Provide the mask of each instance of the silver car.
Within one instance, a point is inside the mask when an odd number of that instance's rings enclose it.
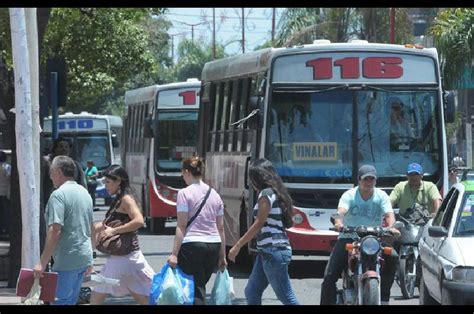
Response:
[[[425,227],[419,243],[419,250],[421,259],[422,273],[420,284],[420,304],[474,304],[474,181],[467,181],[460,183],[454,184],[443,201],[435,217],[429,221]]]

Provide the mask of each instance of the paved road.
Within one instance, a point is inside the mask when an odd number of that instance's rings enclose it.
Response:
[[[320,298],[320,288],[325,265],[325,261],[320,261],[313,257],[302,257],[296,256],[291,263],[289,270],[292,286],[300,303],[304,305],[318,305]],[[174,235],[176,223],[167,223],[167,227],[164,235],[152,235],[147,230],[142,229],[139,236],[140,246],[147,260],[157,273],[165,263],[172,249]],[[231,276],[234,277],[234,288],[236,297],[232,302],[236,305],[245,305],[244,289],[248,279],[249,274],[249,270],[230,265],[229,270]],[[418,305],[418,297],[410,300],[403,300],[398,286],[395,282],[392,288],[392,296],[390,304],[397,305]],[[262,305],[277,305],[281,304],[276,297],[272,289],[268,287],[263,295]],[[109,298],[105,304],[134,304],[133,298],[129,297],[123,298]],[[98,252],[98,256],[95,262],[95,269],[98,271],[105,261],[105,257]],[[103,217],[106,209],[102,206],[100,211],[94,213],[95,220],[100,221]],[[214,280],[214,274],[207,286],[208,297],[212,288]]]

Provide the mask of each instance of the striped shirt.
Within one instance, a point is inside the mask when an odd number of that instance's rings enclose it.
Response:
[[[264,197],[268,198],[270,205],[271,210],[270,211],[266,221],[261,229],[257,235],[257,248],[264,248],[273,246],[278,247],[291,248],[290,245],[289,240],[282,222],[282,211],[277,200],[277,196],[271,188],[268,188],[261,191],[257,199]],[[258,201],[254,208],[254,212],[253,213],[255,219],[258,213]]]

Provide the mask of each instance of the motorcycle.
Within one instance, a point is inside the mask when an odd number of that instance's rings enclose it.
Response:
[[[409,219],[400,215],[396,216],[397,221],[402,222],[404,226],[400,229],[401,235],[397,242],[399,244],[395,245],[400,247],[398,251],[399,259],[399,268],[397,278],[397,282],[400,287],[402,294],[405,299],[413,298],[414,294],[415,288],[419,288],[419,284],[421,276],[421,260],[419,255],[418,244],[420,238],[425,224],[426,224],[431,217],[424,215],[420,215],[418,219]]]
[[[344,226],[341,231],[336,228],[331,228],[331,230],[356,235],[355,240],[351,243],[346,244],[346,250],[349,252],[348,257],[348,267],[342,272],[343,285],[343,289],[338,291],[336,303],[346,305],[381,305],[380,276],[381,270],[384,266],[384,260],[381,254],[391,255],[393,248],[389,246],[384,246],[382,239],[389,238],[393,239],[393,235],[389,230],[389,228],[361,226],[357,227],[350,227]],[[401,226],[397,224],[393,226],[398,229]]]

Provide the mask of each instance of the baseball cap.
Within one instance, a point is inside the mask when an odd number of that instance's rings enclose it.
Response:
[[[409,163],[407,170],[407,174],[414,173],[414,172],[419,174],[421,175],[423,174],[423,170],[422,166],[416,163],[411,163],[410,165]]]
[[[359,169],[358,174],[361,179],[363,179],[366,177],[370,176],[376,178],[377,178],[376,168],[371,165],[362,165]]]

